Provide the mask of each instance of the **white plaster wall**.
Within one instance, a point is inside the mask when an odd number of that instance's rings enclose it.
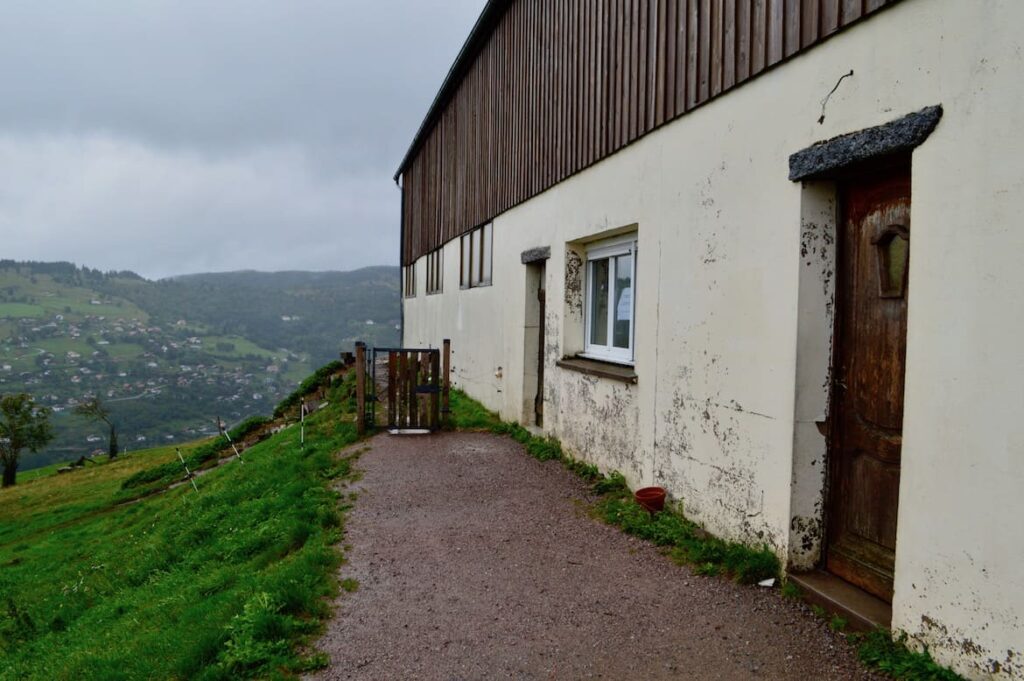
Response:
[[[457,240],[445,248],[445,294],[405,300],[405,344],[437,344],[452,337],[456,382],[507,419],[521,418],[525,300],[523,249],[549,245],[545,428],[579,457],[623,471],[632,484],[659,483],[684,502],[686,513],[720,536],[770,546],[785,560],[801,555],[790,543],[792,518],[814,513],[821,477],[801,455],[824,447],[812,424],[822,412],[822,367],[813,370],[814,357],[826,355],[819,336],[810,350],[804,336],[828,329],[804,323],[803,310],[823,304],[804,290],[801,217],[808,209],[802,187],[787,180],[787,156],[817,141],[880,124],[929,105],[943,104],[945,116],[932,136],[914,153],[906,402],[893,625],[928,645],[934,657],[967,675],[1024,678],[1024,477],[1024,355],[1018,350],[1024,326],[1024,141],[1024,62],[1018,28],[1024,24],[1024,4],[1013,0],[907,0],[690,114],[495,219],[493,287],[459,291]],[[557,369],[567,324],[577,324],[564,307],[566,243],[635,222],[639,236],[635,386]],[[856,72],[830,97],[824,124],[817,124],[822,98],[850,68]]]

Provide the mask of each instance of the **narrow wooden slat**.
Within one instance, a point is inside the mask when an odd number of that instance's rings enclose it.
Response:
[[[842,7],[842,11],[840,19],[840,24],[845,25],[857,20],[861,17],[863,9],[863,0],[843,0]]]
[[[689,5],[691,0],[677,0],[677,13],[676,32],[677,36],[676,83],[676,98],[675,115],[682,115],[688,108],[689,84]]]
[[[388,425],[395,426],[398,421],[396,391],[397,382],[396,378],[397,366],[397,352],[391,350],[388,354],[388,388],[387,392],[388,416]]]
[[[698,53],[699,49],[699,4],[702,0],[687,0],[686,30],[687,42],[687,51],[685,56],[686,68],[686,105],[684,110],[690,110],[695,107],[698,101],[699,59]]]
[[[820,15],[821,19],[820,28],[820,32],[821,36],[826,36],[837,31],[840,24],[840,4],[841,0],[820,0]]]
[[[648,49],[646,122],[642,134],[645,134],[656,127],[655,120],[660,118],[658,112],[659,102],[663,103],[663,96],[659,101],[658,90],[664,78],[662,56],[664,49],[664,42],[661,27],[664,21],[664,16],[659,16],[664,0],[648,0],[648,36],[647,45]]]
[[[865,0],[864,5],[864,15],[880,9],[887,4],[891,0]]]
[[[710,5],[709,21],[710,33],[710,86],[709,97],[717,96],[722,90],[724,71],[724,19],[723,14],[724,0],[711,0]]]
[[[636,19],[636,57],[637,61],[635,93],[636,105],[636,116],[631,133],[631,139],[636,139],[648,129],[646,122],[648,109],[650,55],[649,48],[649,0],[636,0],[638,6],[635,13]]]
[[[819,0],[803,0],[801,12],[801,46],[805,48],[817,41],[819,36],[819,24],[820,20],[819,9]]]
[[[442,395],[443,425],[447,426],[450,422],[450,385],[451,365],[450,361],[451,353],[451,341],[447,338],[443,340],[442,361]]]
[[[632,138],[632,132],[636,118],[636,71],[637,67],[636,56],[636,28],[635,5],[639,0],[625,0],[623,36],[624,43],[623,80],[623,99],[622,103],[624,114],[621,135],[621,144],[627,144]]]
[[[416,391],[418,367],[419,362],[418,353],[414,352],[409,352],[407,359],[407,367],[406,386],[408,394],[408,410],[409,414],[408,427],[413,428],[418,427],[418,408]]]
[[[430,382],[435,391],[430,395],[430,414],[429,421],[431,429],[438,429],[441,425],[441,396],[442,382],[440,374],[440,352],[434,352],[430,354]]]
[[[736,56],[737,52],[736,41],[736,32],[737,0],[725,0],[723,12],[723,49],[722,90],[729,90],[736,82]]]
[[[431,411],[431,403],[430,394],[426,393],[418,394],[420,406],[420,428],[432,428],[433,425],[430,419]],[[433,353],[428,352],[421,353],[421,360],[419,370],[419,386],[430,385],[430,379]]]
[[[609,131],[606,145],[606,153],[620,146],[621,116],[621,108],[622,94],[621,81],[623,52],[622,47],[622,37],[623,5],[626,0],[611,0],[612,12],[610,26],[610,78],[609,94],[607,102]]]
[[[397,395],[397,420],[395,426],[399,428],[406,428],[407,412],[407,398],[408,392],[406,388],[406,377],[407,373],[406,364],[406,352],[397,352],[397,371],[390,380],[394,382]]]
[[[700,0],[699,4],[698,23],[699,28],[698,39],[698,82],[697,103],[703,103],[710,97],[711,65],[710,61],[711,51],[711,14],[710,10],[711,0]]]
[[[736,0],[737,7],[736,16],[736,83],[742,82],[750,76],[751,34],[751,0]]]
[[[666,41],[666,50],[664,56],[665,67],[664,86],[665,91],[664,120],[670,120],[676,116],[676,103],[677,53],[678,19],[677,14],[678,0],[663,0],[666,8],[664,30]]]
[[[666,78],[668,39],[667,32],[667,4],[666,0],[655,1],[656,17],[653,23],[656,31],[656,39],[651,42],[655,44],[655,64],[653,86],[654,95],[653,100],[653,114],[649,124],[652,128],[661,125],[666,119],[665,101],[666,97]]]
[[[570,64],[570,89],[573,108],[570,120],[569,141],[570,152],[565,170],[566,176],[583,166],[581,139],[586,136],[586,87],[588,83],[584,75],[584,65],[587,60],[587,45],[579,11],[579,0],[571,0],[569,13],[570,17],[571,46],[569,50]]]
[[[610,99],[611,63],[611,28],[612,0],[599,0],[600,4],[601,18],[597,26],[598,30],[598,53],[601,67],[600,76],[597,80],[599,88],[595,93],[596,111],[595,119],[596,125],[594,143],[594,159],[602,157],[607,153],[607,147],[609,123],[608,106]]]
[[[791,56],[800,50],[801,46],[801,16],[802,0],[785,0],[784,19],[784,55],[787,57]]]
[[[751,63],[750,72],[752,76],[761,72],[766,66],[768,29],[768,0],[753,0],[752,11],[752,19]]]
[[[780,62],[784,55],[784,30],[785,26],[784,7],[785,0],[768,0],[768,23],[767,46],[766,66],[770,66]]]

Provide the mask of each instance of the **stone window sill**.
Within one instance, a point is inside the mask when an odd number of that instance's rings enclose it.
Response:
[[[637,374],[632,366],[624,365],[577,357],[566,357],[557,361],[556,365],[561,368],[586,374],[633,384],[637,384]]]

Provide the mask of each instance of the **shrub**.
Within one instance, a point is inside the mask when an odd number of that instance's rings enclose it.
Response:
[[[321,367],[303,381],[298,388],[286,397],[275,407],[274,418],[280,418],[290,409],[298,405],[302,398],[329,382],[330,377],[344,369],[346,365],[338,359]]]
[[[272,423],[272,419],[262,416],[251,416],[244,420],[233,428],[227,433],[232,442],[237,442],[242,440],[248,435],[267,424]]]

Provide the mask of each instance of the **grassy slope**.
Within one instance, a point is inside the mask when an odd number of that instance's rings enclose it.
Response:
[[[307,447],[298,447],[299,429],[292,427],[246,451],[244,464],[233,461],[198,479],[199,494],[186,485],[131,505],[115,505],[123,480],[139,470],[170,460],[176,455],[168,448],[136,453],[116,462],[66,475],[42,477],[0,492],[0,667],[0,678],[78,679],[87,678],[233,678],[302,668],[293,646],[314,631],[328,610],[322,597],[333,592],[341,518],[331,479],[348,474],[350,459],[339,460],[334,454],[356,438],[350,415],[341,413],[345,400],[337,399],[307,422]]]

